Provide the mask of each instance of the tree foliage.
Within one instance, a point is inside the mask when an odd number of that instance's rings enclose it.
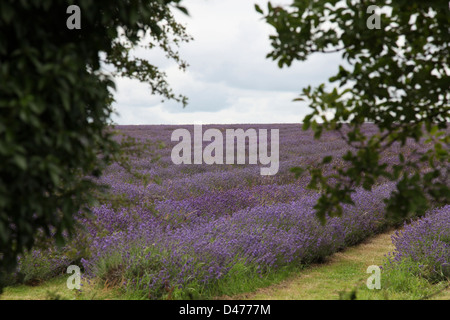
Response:
[[[70,15],[65,12],[71,3],[59,0],[25,1],[5,0],[0,2],[0,244],[0,268],[14,266],[17,254],[33,245],[35,234],[39,229],[61,241],[66,230],[69,234],[73,231],[73,215],[92,200],[93,177],[99,176],[106,163],[118,156],[118,143],[113,141],[109,126],[112,109],[114,83],[112,76],[116,75],[140,80],[149,83],[152,93],[186,104],[186,98],[174,94],[167,82],[165,74],[147,60],[133,57],[130,50],[145,41],[148,48],[160,47],[183,70],[186,66],[175,49],[178,42],[191,40],[183,27],[174,20],[171,9],[175,7],[186,13],[179,0],[135,0],[110,2],[105,0],[81,0],[76,3],[81,10],[81,29],[67,29],[66,21]]]
[[[338,83],[328,90],[324,83],[316,88],[306,87],[298,100],[307,100],[313,111],[304,118],[303,129],[312,129],[318,139],[324,130],[337,130],[351,147],[342,159],[346,165],[333,164],[333,173],[326,176],[320,168],[331,163],[333,159],[325,157],[322,164],[305,168],[292,168],[297,175],[308,171],[311,175],[310,186],[321,190],[322,194],[315,208],[323,222],[327,216],[340,216],[343,203],[352,203],[351,195],[359,185],[370,190],[380,177],[397,182],[397,189],[387,201],[387,212],[390,217],[399,218],[423,214],[430,204],[449,203],[449,140],[447,124],[450,118],[449,102],[450,72],[448,65],[450,38],[450,14],[448,1],[415,1],[411,0],[381,1],[348,1],[296,0],[288,7],[274,6],[269,2],[265,11],[256,5],[256,10],[263,15],[266,22],[275,28],[276,34],[269,36],[273,50],[266,56],[278,62],[279,67],[291,66],[292,62],[305,60],[313,53],[341,53],[346,65],[340,66],[335,76],[329,79],[331,83]],[[407,156],[402,152],[398,152],[398,160],[394,163],[385,162],[380,154],[397,143],[404,146],[410,140],[429,144],[428,151],[417,147]],[[367,20],[376,18],[370,8],[371,4],[379,7],[380,28],[369,28]],[[375,124],[379,131],[372,135],[367,134],[363,129],[366,122]]]

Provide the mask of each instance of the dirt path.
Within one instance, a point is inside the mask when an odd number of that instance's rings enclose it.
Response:
[[[386,254],[394,249],[391,240],[392,231],[378,235],[358,245],[332,255],[325,263],[313,265],[301,272],[301,274],[282,282],[282,283],[265,288],[260,289],[253,293],[239,295],[232,297],[221,297],[223,298],[260,300],[269,299],[295,300],[314,299],[339,299],[339,292],[346,291],[350,291],[355,288],[363,286],[366,282],[370,274],[366,273],[367,268],[371,265],[383,265],[385,253]]]

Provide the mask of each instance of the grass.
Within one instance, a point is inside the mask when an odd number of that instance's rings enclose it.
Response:
[[[220,281],[207,292],[203,296],[209,299],[219,299],[223,296],[232,296],[246,292],[250,292],[262,287],[266,287],[270,285],[276,284],[281,282],[304,269],[306,266],[289,266],[279,269],[275,272],[268,272],[262,276],[253,270],[249,270],[244,264],[236,264],[230,272],[229,275]]]
[[[20,285],[16,286],[6,287],[0,296],[0,300],[108,300],[121,299],[121,295],[118,289],[111,288],[92,282],[82,281],[82,287],[80,291],[76,290],[69,290],[66,283],[67,279],[67,276],[59,276],[35,286]]]

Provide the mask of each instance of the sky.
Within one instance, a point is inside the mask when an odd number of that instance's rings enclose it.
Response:
[[[264,22],[254,8],[255,3],[266,9],[267,0],[186,0],[182,3],[189,10],[190,16],[186,16],[180,12],[175,12],[176,20],[186,26],[186,32],[195,39],[179,47],[180,57],[190,65],[185,72],[180,71],[176,63],[167,60],[160,52],[140,49],[135,53],[140,57],[145,58],[167,73],[169,83],[176,94],[183,94],[189,98],[189,103],[185,108],[179,103],[172,101],[161,102],[161,97],[152,95],[149,86],[136,80],[124,78],[116,78],[116,87],[114,107],[117,113],[113,118],[114,123],[122,125],[158,124],[191,124],[196,123],[213,124],[266,123],[299,123],[310,110],[305,102],[293,102],[299,95],[304,87],[326,83],[329,77],[335,74],[342,61],[339,54],[315,54],[302,62],[295,62],[288,68],[279,68],[276,61],[265,58],[271,50],[269,35],[275,34],[275,29]],[[293,0],[275,0],[272,4],[285,5],[290,4]]]

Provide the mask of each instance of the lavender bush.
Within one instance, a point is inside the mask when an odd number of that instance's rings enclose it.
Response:
[[[404,226],[404,229],[395,233],[392,238],[395,249],[388,257],[386,268],[398,268],[403,264],[408,264],[411,272],[434,281],[441,280],[447,276],[443,268],[450,263],[450,205],[429,211],[425,217]]]

